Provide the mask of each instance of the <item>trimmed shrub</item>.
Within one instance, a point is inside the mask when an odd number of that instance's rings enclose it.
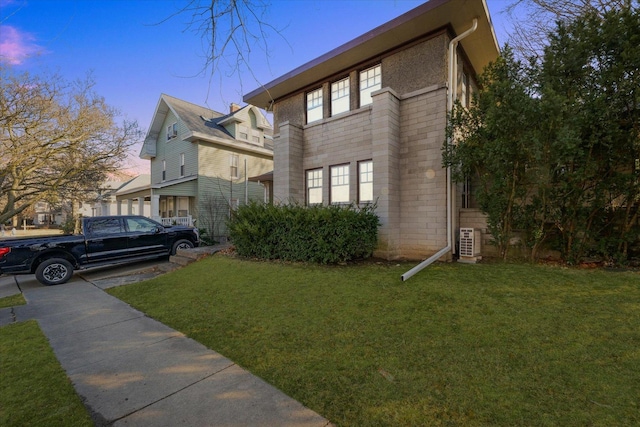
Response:
[[[376,206],[368,206],[361,208],[354,206],[316,206],[308,207],[297,205],[271,205],[252,203],[238,208],[228,224],[230,237],[236,248],[237,253],[242,256],[264,259],[277,259],[289,261],[301,261],[328,264],[345,262],[370,257],[377,244],[377,229],[379,222],[374,212]]]

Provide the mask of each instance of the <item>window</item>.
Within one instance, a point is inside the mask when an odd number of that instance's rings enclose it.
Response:
[[[149,233],[154,232],[158,230],[158,226],[156,223],[144,218],[126,218],[125,222],[126,222],[129,232],[144,232]]]
[[[174,123],[168,126],[167,127],[167,140],[173,139],[173,138],[177,137],[178,131],[177,123]]]
[[[331,114],[336,115],[344,112],[349,111],[350,107],[349,88],[349,77],[331,84],[331,96],[332,100],[331,107]]]
[[[307,93],[307,123],[310,123],[319,120],[323,119],[323,107],[322,92],[322,88],[320,88],[311,92]]]
[[[365,70],[360,73],[360,105],[361,107],[372,103],[371,93],[377,90],[381,89],[381,64],[376,66]]]
[[[233,178],[238,178],[238,170],[239,156],[236,154],[231,154],[230,157],[230,177]]]
[[[322,204],[322,169],[316,169],[307,171],[307,204],[310,205],[318,204]]]
[[[188,216],[189,206],[189,198],[187,197],[178,197],[177,200],[177,211],[178,217],[186,217]]]
[[[106,218],[102,219],[96,219],[91,221],[90,230],[91,228],[91,234],[95,236],[101,236],[117,234],[124,232],[122,221],[118,218]]]
[[[373,163],[370,159],[369,161],[364,161],[359,163],[359,203],[366,203],[373,202]]]
[[[166,179],[166,160],[162,160],[162,181],[165,181]]]
[[[242,139],[247,140],[249,135],[248,131],[249,132],[247,127],[245,126],[239,126],[239,138]]]
[[[349,202],[349,165],[331,166],[331,204],[347,203]]]
[[[181,153],[180,156],[180,177],[186,176],[185,175],[185,157],[184,153]]]

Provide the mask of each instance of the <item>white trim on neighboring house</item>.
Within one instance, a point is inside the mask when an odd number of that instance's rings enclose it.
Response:
[[[265,155],[272,157],[274,151],[239,140],[226,140],[208,135],[198,132],[188,132],[183,139],[190,142],[200,141],[209,142],[233,149],[256,154]]]
[[[162,183],[153,184],[149,187],[152,189],[158,189],[179,184],[186,182],[193,181],[198,179],[198,175],[190,175],[192,176],[182,177],[177,179],[166,181],[160,182]]]

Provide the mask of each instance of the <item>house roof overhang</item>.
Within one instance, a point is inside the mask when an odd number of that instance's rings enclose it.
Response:
[[[273,177],[274,174],[272,170],[269,172],[258,176],[250,177],[249,176],[248,181],[261,183],[259,182],[273,182],[274,178]]]
[[[273,152],[272,150],[240,141],[217,138],[198,132],[189,132],[183,139],[190,142],[200,142],[198,141],[206,142],[239,151],[243,151],[251,154],[264,156],[269,158],[273,158]]]
[[[450,27],[457,36],[470,28],[474,19],[478,19],[478,29],[460,42],[475,72],[480,72],[488,63],[496,58],[499,52],[498,44],[485,0],[431,0],[426,3],[299,67],[244,96],[244,101],[269,111],[273,102],[314,83],[376,57],[439,29]]]

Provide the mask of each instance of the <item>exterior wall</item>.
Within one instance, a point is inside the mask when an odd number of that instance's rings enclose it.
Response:
[[[390,259],[424,259],[447,245],[447,175],[441,164],[447,117],[447,62],[449,35],[443,31],[391,53],[377,61],[373,60],[355,69],[337,76],[327,76],[326,80],[276,102],[274,108],[275,133],[274,138],[274,201],[279,202],[295,201],[305,202],[305,172],[310,169],[323,168],[323,204],[330,203],[330,169],[332,165],[350,164],[350,199],[357,202],[358,180],[358,161],[373,160],[373,188],[376,210],[381,222],[378,248],[375,255]],[[381,63],[382,77],[382,89],[372,94],[372,105],[359,108],[359,70]],[[351,111],[330,118],[330,83],[348,75],[350,79],[350,95]],[[305,125],[306,91],[323,87],[324,119]],[[460,54],[460,72],[464,69],[464,62]],[[475,80],[470,75],[469,86],[473,86]]]
[[[400,208],[402,213],[400,231],[400,238],[402,242],[402,257],[413,259],[421,258],[436,252],[446,246],[447,240],[446,231],[447,227],[446,208],[447,199],[446,188],[446,170],[441,167],[442,159],[441,149],[445,138],[446,114],[446,88],[433,86],[405,97],[401,106],[401,158],[400,163],[401,199]]]
[[[188,131],[182,122],[170,110],[163,124],[156,145],[156,157],[151,160],[151,183],[157,184],[162,182],[162,160],[166,161],[166,181],[174,180],[180,178],[180,154],[185,153],[185,169],[184,176],[192,176],[198,174],[198,155],[197,144],[182,140],[184,136]],[[178,136],[170,140],[166,140],[166,127],[177,122],[178,124]]]

